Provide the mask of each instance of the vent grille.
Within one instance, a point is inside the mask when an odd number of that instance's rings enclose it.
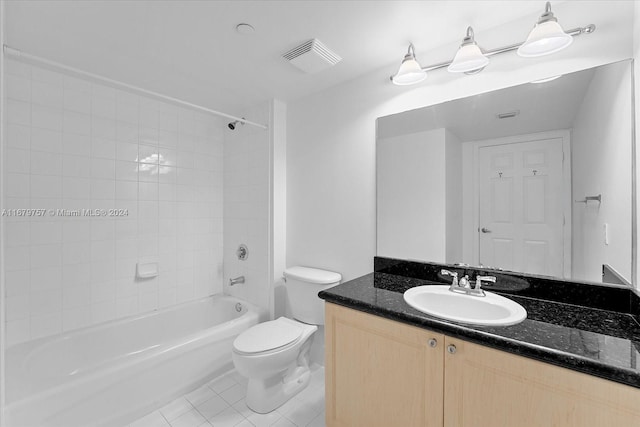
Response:
[[[325,69],[335,65],[343,59],[317,39],[312,39],[294,48],[282,55],[282,57],[298,68],[307,73],[314,73]]]

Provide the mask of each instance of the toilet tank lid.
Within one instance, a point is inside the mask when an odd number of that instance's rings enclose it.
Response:
[[[317,284],[328,284],[340,282],[342,278],[341,274],[335,272],[314,268],[298,266],[288,268],[284,272],[285,278],[290,278]]]

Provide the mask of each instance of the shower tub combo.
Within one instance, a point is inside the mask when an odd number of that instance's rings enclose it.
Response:
[[[7,349],[6,408],[9,424],[16,427],[29,426],[73,427],[122,425],[149,412],[232,368],[232,343],[236,336],[251,326],[268,319],[265,311],[244,301],[228,296],[212,296],[173,307],[20,344]]]

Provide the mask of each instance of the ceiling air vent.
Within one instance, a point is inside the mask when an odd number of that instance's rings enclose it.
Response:
[[[282,55],[282,57],[288,61],[294,66],[307,73],[315,73],[335,65],[343,59],[331,50],[317,39],[312,39],[302,44]]]

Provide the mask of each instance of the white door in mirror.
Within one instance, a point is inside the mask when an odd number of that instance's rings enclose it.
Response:
[[[562,138],[541,139],[532,134],[512,139],[518,141],[522,138],[531,138],[528,142],[514,142],[478,148],[479,218],[479,264],[534,274],[540,274],[562,277],[564,273],[564,217],[571,215],[563,201],[570,198],[570,182],[565,182]]]
[[[522,322],[527,316],[526,310],[519,304],[512,300],[490,292],[486,292],[484,297],[473,296],[451,292],[448,286],[428,285],[411,288],[404,293],[404,301],[417,310],[429,315],[456,322],[487,326],[505,326],[512,325]]]

